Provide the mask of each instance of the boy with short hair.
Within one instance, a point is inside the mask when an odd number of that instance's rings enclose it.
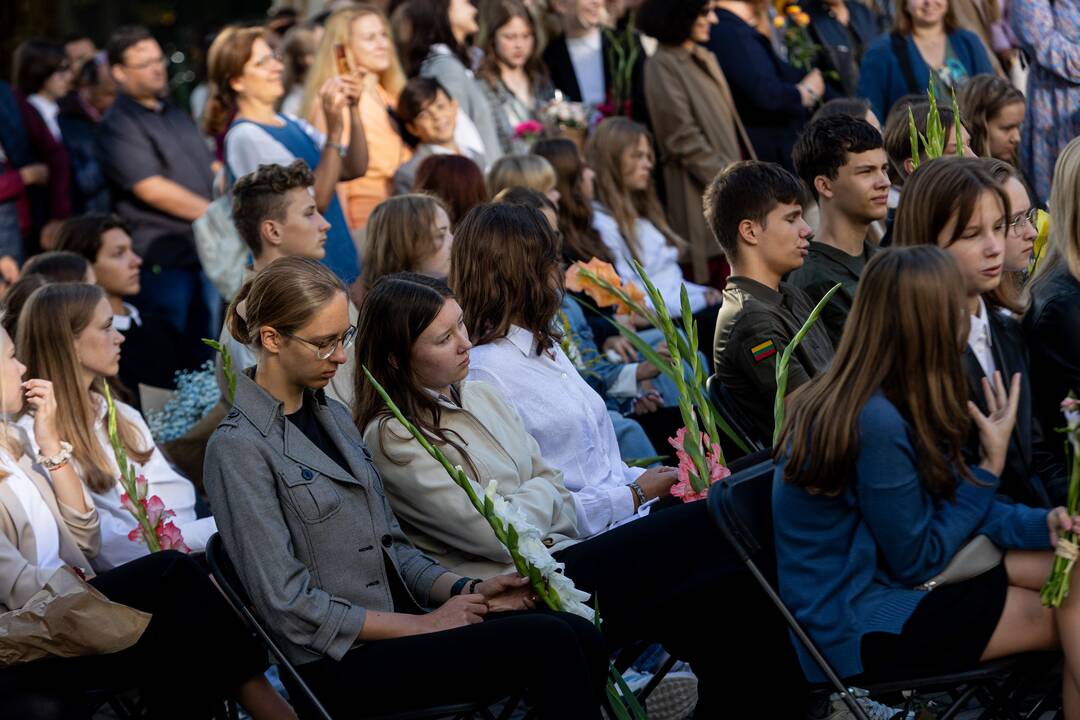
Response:
[[[838,282],[842,286],[823,310],[820,319],[834,346],[838,346],[862,270],[877,249],[867,238],[872,223],[886,218],[889,188],[888,161],[881,134],[864,119],[842,115],[822,118],[809,124],[795,145],[792,158],[798,174],[817,199],[820,211],[820,223],[803,266],[790,274],[787,281],[805,291],[815,304]]]
[[[802,218],[799,180],[777,164],[745,160],[729,166],[711,182],[704,195],[705,216],[732,269],[725,288],[716,326],[714,357],[715,373],[751,423],[754,436],[768,446],[772,440],[776,361],[813,310],[813,303],[803,291],[780,280],[784,275],[801,267],[809,247],[810,228]],[[833,357],[833,347],[825,330],[816,323],[791,355],[787,391],[794,390],[824,370]]]
[[[297,160],[287,167],[274,164],[261,165],[256,171],[238,179],[232,189],[232,215],[237,231],[251,251],[253,260],[251,274],[257,273],[276,260],[284,257],[299,256],[319,260],[324,259],[327,234],[331,226],[318,211],[313,192],[314,176],[303,160]],[[353,397],[353,354],[349,351],[347,363],[343,364],[325,390],[329,396],[349,405]],[[228,350],[232,358],[234,371],[239,372],[256,364],[257,359],[251,349],[234,339],[227,328],[223,328],[219,340]],[[350,299],[349,306],[350,322],[355,326],[359,313]],[[220,356],[218,362],[219,383],[225,388]]]
[[[395,195],[408,193],[412,191],[416,174],[423,160],[434,154],[460,154],[474,161],[481,169],[487,165],[483,154],[461,147],[455,139],[459,109],[458,102],[451,98],[439,82],[433,78],[417,77],[408,81],[399,98],[397,110],[398,118],[406,130],[418,138],[420,142],[410,160],[399,167],[393,178],[393,191]]]

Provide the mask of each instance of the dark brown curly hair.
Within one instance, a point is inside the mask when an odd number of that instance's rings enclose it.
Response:
[[[242,177],[234,184],[232,192],[232,215],[237,231],[251,250],[253,257],[258,258],[263,250],[259,226],[266,220],[284,221],[287,208],[286,194],[290,189],[311,187],[314,183],[314,176],[304,160],[298,159],[286,167],[275,164],[260,165],[256,171]]]

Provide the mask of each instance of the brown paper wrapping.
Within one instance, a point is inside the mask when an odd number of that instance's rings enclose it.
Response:
[[[43,589],[30,598],[22,608],[0,614],[0,668],[27,662],[47,656],[71,657],[118,652],[136,644],[150,621],[151,615],[109,600],[67,568],[60,568],[50,578]]]

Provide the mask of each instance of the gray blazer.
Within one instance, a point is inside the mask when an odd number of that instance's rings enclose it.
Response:
[[[283,405],[250,379],[255,368],[238,374],[234,406],[211,437],[206,452],[204,480],[224,544],[252,601],[293,662],[300,665],[326,656],[338,660],[356,644],[367,610],[395,611],[390,584],[406,588],[415,607],[396,609],[417,611],[428,605],[431,586],[446,570],[415,548],[404,535],[388,504],[382,481],[346,407],[314,391],[317,418],[350,466],[347,472],[337,466],[283,415]]]

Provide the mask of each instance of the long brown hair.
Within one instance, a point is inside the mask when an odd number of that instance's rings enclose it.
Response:
[[[859,449],[859,414],[874,393],[881,391],[911,426],[911,438],[923,486],[936,498],[953,499],[958,476],[975,481],[961,455],[971,422],[965,405],[968,397],[961,352],[968,331],[964,282],[953,258],[939,247],[925,246],[887,249],[874,257],[865,267],[846,328],[829,369],[793,394],[775,451],[777,458],[788,455],[784,471],[784,482],[825,494],[838,494],[853,480]]]
[[[237,93],[231,86],[231,81],[241,76],[245,65],[251,56],[255,41],[260,38],[269,43],[265,29],[260,27],[250,27],[230,26],[223,29],[215,38],[209,49],[207,63],[210,91],[203,117],[204,129],[209,136],[216,136],[226,131],[230,121],[237,109]]]
[[[441,198],[448,209],[451,223],[455,228],[472,208],[487,201],[489,197],[483,172],[476,163],[469,158],[461,155],[451,155],[435,154],[424,159],[417,170],[412,192],[428,192]]]
[[[563,236],[563,255],[571,261],[588,261],[595,257],[610,263],[615,262],[592,223],[593,213],[589,198],[584,197],[583,191],[585,164],[576,144],[567,138],[550,138],[538,141],[533,148],[533,153],[547,159],[556,172],[556,188],[561,196],[558,205],[559,228]]]
[[[446,301],[454,297],[444,281],[415,273],[401,272],[380,277],[364,298],[357,324],[357,339],[354,358],[358,367],[366,367],[384,388],[406,417],[433,443],[449,445],[459,452],[470,466],[472,478],[480,478],[464,448],[464,442],[454,432],[440,428],[441,406],[418,382],[411,365],[413,345],[442,309]],[[393,417],[382,399],[363,373],[358,371],[354,379],[354,420],[361,433],[372,420],[378,418],[380,436],[384,432],[386,423]],[[388,455],[391,462],[399,462]]]
[[[998,287],[986,294],[986,300],[992,304],[1010,311],[1021,316],[1027,307],[1021,293],[1024,280],[1024,271],[1009,271],[1004,273]],[[1013,179],[1020,183],[1031,200],[1031,193],[1022,174],[1014,165],[999,159],[988,159],[986,162],[988,170],[1003,189],[1008,180]]]
[[[1017,103],[1024,104],[1025,98],[1022,92],[1005,79],[993,74],[979,74],[969,79],[961,88],[957,97],[960,110],[971,136],[970,141],[971,147],[976,154],[985,158],[991,158],[988,127],[990,121],[994,118],[1006,107]],[[1013,158],[1008,158],[1008,162],[1017,164],[1015,153]]]
[[[98,440],[96,429],[98,408],[91,398],[104,405],[104,379],[99,377],[92,382],[89,394],[82,384],[83,372],[75,351],[75,339],[90,325],[96,308],[105,295],[98,286],[81,283],[62,283],[42,286],[32,294],[23,309],[18,325],[16,343],[18,356],[27,366],[27,376],[49,380],[53,384],[57,407],[57,430],[73,447],[72,455],[79,467],[81,478],[92,492],[104,493],[117,484],[118,472]],[[139,430],[119,411],[116,418],[118,434],[131,460],[139,464],[147,463],[155,447],[145,447]]]
[[[893,225],[893,245],[907,246],[938,243],[938,235],[955,215],[956,221],[952,236],[945,245],[952,244],[960,237],[974,213],[980,197],[987,192],[994,194],[1000,203],[1005,217],[1011,212],[1007,194],[991,173],[986,160],[979,158],[961,158],[945,157],[934,159],[920,166],[910,177],[905,184]]]
[[[640,248],[635,225],[636,219],[640,217],[650,221],[670,244],[681,247],[686,243],[670,228],[651,181],[645,190],[633,191],[626,187],[622,168],[624,154],[639,143],[640,138],[646,137],[652,154],[652,137],[643,125],[623,117],[611,117],[600,123],[587,142],[586,149],[587,162],[596,174],[595,185],[596,199],[614,218],[624,241],[635,259],[640,261]]]
[[[552,322],[561,305],[563,279],[558,238],[541,212],[526,206],[499,203],[477,206],[466,216],[457,229],[451,255],[450,283],[464,312],[465,319],[473,344],[481,345],[507,335],[511,325],[521,326],[532,333],[538,352],[550,349],[559,338]]]
[[[433,254],[435,250],[432,230],[437,220],[437,210],[441,208],[449,216],[449,211],[441,200],[431,195],[416,193],[391,197],[376,206],[369,219],[365,236],[362,261],[362,274],[364,285],[370,289],[382,276],[414,270],[424,258]]]
[[[516,17],[525,21],[533,35],[533,52],[525,63],[524,70],[529,79],[532,92],[539,83],[547,78],[547,69],[540,57],[539,37],[534,19],[526,6],[519,0],[498,0],[485,6],[480,18],[480,23],[484,37],[483,46],[483,57],[476,72],[476,76],[494,88],[500,81],[500,71],[496,49],[496,32]]]

